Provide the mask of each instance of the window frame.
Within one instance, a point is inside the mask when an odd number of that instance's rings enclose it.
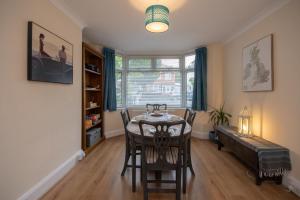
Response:
[[[190,55],[194,55],[196,53],[190,53],[182,55],[176,55],[158,56],[136,55],[131,55],[129,56],[118,53],[116,56],[121,56],[122,58],[122,65],[123,63],[122,69],[116,69],[116,72],[121,72],[121,78],[122,84],[121,82],[122,87],[121,92],[121,104],[116,106],[118,107],[116,108],[122,108],[126,107],[133,108],[144,108],[144,106],[138,105],[132,105],[128,106],[127,103],[127,84],[128,74],[131,72],[168,72],[172,71],[179,72],[179,73],[181,77],[181,96],[180,105],[176,106],[169,106],[169,108],[185,108],[187,105],[187,87],[187,73],[192,71],[193,73],[194,69],[186,69],[185,66],[185,57]],[[151,68],[147,69],[138,68],[134,68],[130,69],[129,66],[129,60],[131,59],[150,59],[151,61]],[[158,68],[156,62],[157,59],[179,59],[179,68]]]

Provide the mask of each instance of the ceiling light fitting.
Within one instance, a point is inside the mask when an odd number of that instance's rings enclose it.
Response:
[[[151,5],[146,9],[145,16],[146,14],[145,23],[145,28],[150,32],[158,33],[167,31],[169,27],[169,10],[166,6],[160,5]]]

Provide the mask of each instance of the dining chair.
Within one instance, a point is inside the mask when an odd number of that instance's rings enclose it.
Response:
[[[181,153],[183,149],[184,141],[184,137],[183,135],[186,124],[187,123],[183,120],[175,122],[152,122],[141,120],[139,123],[140,132],[142,136],[142,172],[143,178],[142,178],[144,193],[144,200],[148,200],[148,192],[159,192],[176,193],[176,200],[180,200],[181,196],[181,176],[182,158]],[[164,180],[160,178],[158,179],[148,179],[148,171],[176,171],[176,176],[175,180]],[[175,189],[167,188],[161,188],[157,187],[149,188],[148,185],[150,183],[162,183],[175,184],[176,188]],[[153,138],[149,139],[149,136],[145,136],[144,131],[143,125],[152,126],[153,132],[150,133],[153,134]],[[179,134],[175,136],[173,135],[175,130],[173,126],[177,126]],[[150,129],[146,129],[149,131]]]
[[[192,109],[186,108],[184,116],[184,121],[185,119],[187,123],[192,127],[193,125],[196,114],[197,113],[193,110]],[[187,142],[187,168],[188,166],[193,176],[195,175],[192,164],[191,153],[191,138],[189,138]]]
[[[167,104],[146,104],[146,110],[149,111],[149,107],[152,108],[152,111],[150,112],[159,111],[161,110],[161,107],[163,107],[163,110],[167,110]]]
[[[132,167],[132,164],[128,164],[130,157],[131,155],[132,157],[132,147],[130,139],[127,128],[127,126],[130,121],[130,117],[128,109],[127,108],[123,110],[122,109],[120,113],[122,118],[125,132],[125,158],[123,168],[121,175],[122,176],[124,176],[125,172],[128,167]],[[141,145],[137,145],[136,148],[136,155],[141,155]],[[136,165],[136,168],[140,168],[141,167],[140,165]]]

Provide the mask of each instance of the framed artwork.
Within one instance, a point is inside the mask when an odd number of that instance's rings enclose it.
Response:
[[[268,35],[243,48],[242,65],[242,91],[248,92],[249,91],[273,91],[273,79],[272,46],[272,35]]]
[[[28,80],[37,81],[58,83],[69,84],[73,84],[73,45],[55,34],[35,23],[30,21],[28,24],[28,54],[27,73]]]

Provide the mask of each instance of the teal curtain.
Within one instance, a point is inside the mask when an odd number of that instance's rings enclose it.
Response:
[[[207,49],[206,47],[202,47],[195,50],[195,68],[194,85],[192,103],[192,108],[193,110],[202,111],[206,111],[207,109]]]
[[[113,49],[107,48],[103,48],[104,62],[104,109],[106,111],[116,111],[117,106],[116,105],[116,90],[115,71],[115,52]]]

